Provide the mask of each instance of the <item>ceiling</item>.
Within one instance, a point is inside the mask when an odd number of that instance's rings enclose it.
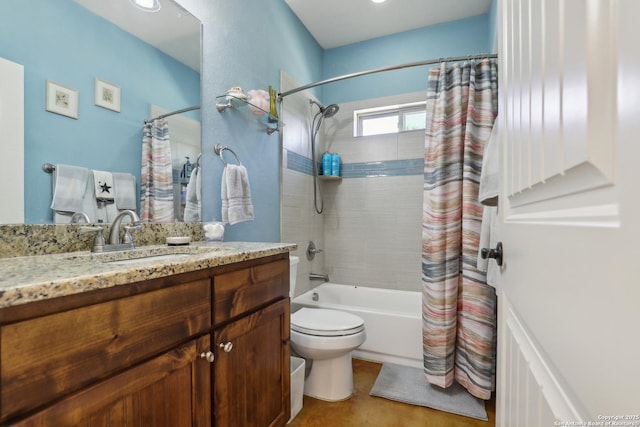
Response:
[[[440,23],[452,21],[487,13],[489,9],[491,0],[390,0],[377,4],[369,0],[284,0],[323,48],[328,49]],[[200,22],[174,1],[162,0],[162,7],[159,12],[152,13],[144,12],[131,6],[129,0],[73,0],[94,13],[101,16],[195,70],[200,72]]]
[[[132,6],[128,0],[73,0],[77,3],[108,20],[129,33],[156,47],[163,52],[195,70],[200,72],[200,39],[200,33],[201,25],[199,21],[176,3],[169,0],[161,0],[162,8],[157,12],[151,13],[142,11]]]
[[[323,48],[328,49],[439,23],[447,22],[487,13],[490,6],[490,0],[388,0],[383,3],[374,3],[370,0],[284,0]]]

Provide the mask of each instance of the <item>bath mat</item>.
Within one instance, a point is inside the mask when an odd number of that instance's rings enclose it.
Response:
[[[486,421],[488,420],[484,401],[473,396],[455,381],[451,387],[444,389],[427,383],[422,369],[388,363],[384,363],[372,389],[370,395],[419,406],[427,407],[442,411]]]

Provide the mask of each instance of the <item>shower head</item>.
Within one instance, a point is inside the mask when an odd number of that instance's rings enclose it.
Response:
[[[321,109],[321,111],[324,117],[327,118],[334,116],[338,111],[340,107],[336,104],[331,104],[329,105],[323,109]]]
[[[331,104],[326,107],[310,99],[309,102],[310,104],[314,104],[318,106],[321,114],[323,118],[328,118],[333,116],[338,112],[339,108],[340,107],[336,104]]]

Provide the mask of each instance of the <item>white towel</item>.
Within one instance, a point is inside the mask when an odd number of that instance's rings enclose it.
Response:
[[[113,182],[113,189],[115,204],[118,210],[130,210],[137,211],[136,179],[134,175],[128,173],[112,172]]]
[[[57,164],[53,173],[53,187],[54,189],[51,207],[54,211],[60,211],[74,213],[82,210],[82,201],[89,179],[89,169],[81,167]]]
[[[498,217],[498,208],[493,206],[485,206],[483,210],[483,214],[479,245],[479,252],[477,258],[477,268],[481,271],[486,272],[486,283],[495,287],[499,269],[500,268],[493,259],[483,259],[481,255],[482,248],[496,248],[498,241],[494,233]]]
[[[199,172],[199,167],[195,167],[192,171],[191,176],[186,189],[186,203],[184,213],[184,222],[199,222],[201,219],[201,184],[202,180],[201,175]]]
[[[498,202],[500,166],[499,149],[499,143],[498,138],[499,136],[498,121],[496,118],[492,131],[484,149],[482,169],[479,187],[479,202],[486,206],[497,206]]]
[[[232,165],[230,164],[224,167],[221,183],[222,215],[222,222],[233,225],[240,222],[248,221],[252,221],[254,217],[249,184],[248,175],[245,167],[241,165]]]
[[[104,201],[108,203],[114,203],[114,193],[113,176],[111,172],[94,170],[93,171],[95,190],[95,196],[97,201]]]
[[[89,170],[87,183],[84,194],[81,199],[81,209],[74,211],[69,211],[53,210],[53,219],[55,224],[64,224],[69,223],[72,215],[77,211],[84,212],[89,218],[91,222],[97,222],[97,214],[95,196],[93,185],[93,177]]]
[[[500,169],[499,146],[499,137],[498,120],[496,119],[490,136],[484,151],[482,171],[480,179],[479,198],[480,203],[484,205],[479,244],[479,252],[477,258],[477,268],[482,271],[486,272],[486,280],[488,285],[495,286],[499,269],[495,260],[483,259],[480,252],[484,248],[495,248],[498,242],[495,233],[496,225],[498,217],[498,199],[500,188],[499,181]]]

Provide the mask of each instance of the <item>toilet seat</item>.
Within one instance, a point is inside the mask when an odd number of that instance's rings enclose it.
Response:
[[[318,336],[343,336],[356,334],[364,330],[364,321],[359,317],[353,314],[336,310],[304,307],[291,315],[290,319],[291,329],[302,334]]]

